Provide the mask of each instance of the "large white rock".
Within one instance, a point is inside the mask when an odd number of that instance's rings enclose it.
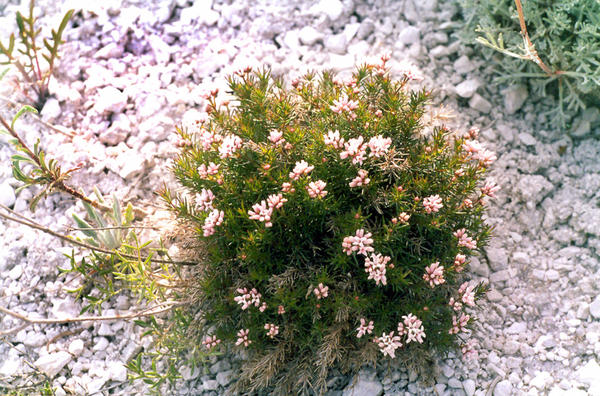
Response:
[[[10,207],[15,203],[16,197],[13,189],[7,182],[0,184],[0,203],[3,205]]]
[[[501,92],[504,96],[504,100],[505,112],[510,115],[516,113],[523,105],[527,99],[529,94],[526,86],[521,84],[517,84],[506,89]]]
[[[107,362],[107,367],[109,378],[112,380],[120,382],[125,382],[127,379],[127,368],[121,362],[115,361]]]
[[[310,46],[314,44],[318,41],[324,39],[324,34],[317,30],[311,26],[306,26],[300,30],[299,35],[300,42],[305,45],[309,45]]]
[[[94,109],[99,113],[110,112],[115,113],[119,113],[124,110],[124,109],[127,104],[127,95],[122,92],[116,88],[112,87],[106,87],[99,90],[97,94],[97,100]]]
[[[504,380],[499,382],[498,382],[495,387],[493,392],[493,396],[510,396],[512,395],[513,387],[509,380]]]
[[[72,355],[65,351],[61,351],[45,355],[39,358],[34,364],[39,370],[51,378],[55,377],[72,359]]]
[[[358,377],[355,383],[353,379],[350,383],[343,391],[342,396],[380,396],[383,392],[383,387],[380,381],[373,375],[366,375],[365,373],[361,372]]]
[[[476,385],[474,380],[470,379],[466,379],[462,384],[466,395],[469,396],[473,396],[475,392],[476,388]]]
[[[591,315],[596,319],[600,318],[600,296],[599,294],[589,306],[589,310]]]
[[[76,356],[80,355],[83,352],[84,348],[84,341],[80,339],[74,339],[69,345],[68,349],[69,353],[70,353]]]
[[[344,7],[341,1],[337,0],[322,0],[310,8],[309,12],[314,15],[320,15],[324,14],[328,16],[331,21],[335,21],[342,15]]]
[[[462,82],[455,87],[455,90],[458,95],[464,98],[469,98],[473,96],[479,87],[480,85],[478,81],[474,79],[469,79]]]
[[[398,40],[402,43],[408,46],[420,42],[420,29],[413,25],[405,27],[398,35]]]

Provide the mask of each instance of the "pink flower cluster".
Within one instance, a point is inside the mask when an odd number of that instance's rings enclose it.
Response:
[[[342,149],[344,146],[344,138],[341,137],[339,131],[337,130],[333,131],[329,130],[328,133],[323,135],[324,141],[325,144],[333,147],[336,149]]]
[[[200,144],[201,144],[204,151],[213,151],[213,143],[217,143],[222,141],[223,137],[219,134],[215,133],[215,132],[204,129],[200,129],[199,140]]]
[[[478,353],[475,347],[477,343],[475,339],[471,339],[461,346],[461,350],[463,354],[463,358],[466,360],[473,360],[477,358],[478,357]]]
[[[407,61],[406,61],[399,63],[399,67],[398,72],[402,74],[407,78],[410,80],[421,81],[425,78],[424,77],[422,73],[416,66],[411,63]]]
[[[463,144],[463,148],[468,154],[468,158],[473,159],[479,161],[480,165],[486,167],[490,165],[497,159],[496,155],[492,151],[485,149],[481,143],[475,140],[466,139]]]
[[[264,329],[267,330],[267,336],[271,338],[272,340],[279,332],[279,326],[277,326],[273,324],[265,324]]]
[[[462,331],[464,331],[467,325],[470,318],[471,317],[467,314],[461,313],[460,317],[457,319],[456,315],[453,315],[453,319],[452,317],[453,323],[452,327],[449,331],[449,334],[457,334]]]
[[[409,221],[410,217],[406,212],[401,212],[396,218],[392,218],[391,221],[394,224],[400,223],[401,224],[405,224]]]
[[[250,343],[251,345],[252,341],[248,339],[248,337],[249,329],[241,329],[237,334],[238,338],[235,345],[239,345],[243,344],[246,348]]]
[[[361,338],[363,335],[367,334],[371,334],[374,328],[373,321],[369,321],[367,324],[367,322],[364,318],[360,318],[360,326],[356,329],[357,333],[357,338]]]
[[[349,255],[353,252],[367,256],[367,253],[374,252],[374,248],[371,246],[373,243],[372,235],[369,231],[365,233],[364,229],[357,229],[355,236],[349,236],[345,237],[342,243],[343,251]]]
[[[196,204],[200,209],[202,211],[208,211],[214,209],[212,204],[215,197],[211,190],[207,190],[203,188],[199,194],[196,194],[195,199]]]
[[[474,249],[478,246],[476,246],[476,242],[466,233],[466,229],[462,228],[454,232],[453,235],[458,238],[458,246],[462,246],[470,249]]]
[[[435,262],[425,268],[425,273],[422,278],[427,282],[429,282],[430,287],[434,287],[435,285],[439,285],[445,283],[444,274],[444,267],[439,265],[439,262]]]
[[[480,190],[483,195],[486,195],[492,198],[495,198],[495,194],[500,188],[496,183],[488,181]]]
[[[468,282],[464,282],[460,287],[458,291],[458,292],[461,297],[461,301],[468,306],[472,307],[475,306],[475,296],[474,287],[469,285]]]
[[[279,305],[278,308],[278,314],[281,315],[285,314],[285,309],[283,305]]]
[[[353,100],[349,100],[348,96],[344,93],[338,100],[334,100],[333,105],[329,108],[334,112],[339,114],[343,114],[344,112],[348,113],[349,118],[353,120],[357,117],[353,110],[358,109],[358,101]]]
[[[218,344],[222,341],[215,336],[217,335],[212,335],[214,336],[207,336],[202,342],[206,349],[210,349],[218,345]]]
[[[403,321],[398,323],[398,333],[401,335],[407,335],[406,343],[414,342],[423,343],[423,338],[427,336],[424,331],[421,320],[411,313],[407,315],[402,315]]]
[[[280,209],[287,200],[281,193],[277,194],[274,194],[270,195],[267,199],[267,201],[269,208],[276,209]]]
[[[282,192],[287,193],[291,193],[295,192],[295,188],[293,187],[291,183],[287,182],[284,182],[282,185]]]
[[[368,279],[371,279],[375,280],[377,286],[381,285],[386,285],[387,281],[386,276],[386,267],[387,263],[392,259],[388,256],[383,256],[380,254],[373,254],[365,259],[365,272],[369,273]]]
[[[313,292],[318,300],[319,299],[320,299],[328,297],[328,286],[325,286],[321,283],[320,282],[316,288],[314,288]]]
[[[241,305],[242,310],[246,310],[248,308],[252,305],[258,308],[261,304],[260,300],[262,295],[254,288],[249,292],[248,292],[247,288],[238,288],[236,293],[240,294],[233,299],[237,304]]]
[[[309,166],[309,164],[305,161],[303,160],[299,162],[296,162],[295,166],[292,172],[290,172],[289,177],[294,180],[298,180],[302,175],[308,175],[314,168],[314,166]]]
[[[374,340],[377,344],[384,356],[387,355],[391,357],[391,358],[395,358],[395,353],[396,349],[402,347],[401,338],[400,336],[394,336],[394,332],[392,331],[387,336],[384,332],[381,337],[376,337]]]
[[[390,148],[392,142],[391,138],[385,138],[381,135],[376,135],[378,136],[373,137],[368,141],[368,146],[370,150],[369,158],[374,156],[378,158],[385,154]]]
[[[200,178],[205,179],[210,175],[214,175],[218,173],[220,166],[220,165],[215,164],[211,161],[208,166],[206,164],[202,164],[197,168]]]
[[[311,198],[323,198],[327,195],[327,191],[325,190],[326,184],[323,180],[318,180],[314,182],[310,182],[306,188],[306,189],[308,193]]]
[[[227,135],[223,140],[219,149],[220,158],[223,159],[230,158],[236,151],[242,147],[242,139],[235,135]]]
[[[443,206],[442,202],[442,198],[438,195],[437,194],[424,198],[423,201],[423,205],[425,209],[426,213],[438,212]]]
[[[454,268],[456,272],[460,272],[464,269],[464,265],[466,261],[466,256],[462,254],[457,254],[455,257],[454,264]]]
[[[271,130],[269,136],[269,140],[273,143],[277,145],[283,144],[285,141],[285,139],[283,137],[283,132],[281,132],[277,130]]]
[[[354,187],[361,186],[369,184],[370,180],[370,178],[368,178],[368,171],[361,169],[359,170],[358,171],[358,176],[353,179],[349,184],[350,187]]]
[[[252,220],[257,220],[265,223],[265,227],[272,227],[271,217],[273,212],[273,207],[270,207],[264,199],[261,202],[253,205],[251,210],[248,211],[249,217]]]
[[[203,227],[203,235],[206,237],[213,235],[215,232],[215,227],[219,226],[222,224],[224,217],[224,212],[217,209],[213,209],[209,214],[205,220]]]
[[[365,141],[361,135],[357,138],[353,138],[348,140],[348,142],[344,143],[344,148],[345,150],[340,153],[340,158],[345,159],[349,157],[352,158],[352,164],[362,164],[365,159],[366,151],[366,146],[363,142]]]

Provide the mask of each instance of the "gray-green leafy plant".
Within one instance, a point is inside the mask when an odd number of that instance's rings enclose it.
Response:
[[[48,85],[54,69],[55,62],[59,57],[58,52],[59,46],[63,43],[62,35],[75,10],[67,11],[57,29],[51,31],[51,37],[42,39],[42,47],[38,43],[41,30],[37,25],[37,20],[34,15],[35,0],[31,0],[29,7],[29,16],[25,16],[19,12],[16,13],[16,20],[18,28],[18,35],[11,34],[6,45],[0,42],[0,53],[6,57],[0,64],[11,64],[17,68],[24,79],[26,85],[23,91],[37,110],[41,110],[48,96]],[[47,68],[42,67],[41,61],[43,58],[47,63]],[[29,94],[30,90],[34,92],[34,98]],[[17,39],[21,46],[17,45]]]
[[[553,95],[558,99],[560,106],[553,110],[551,115],[555,124],[564,126],[568,118],[565,110],[578,111],[600,103],[600,3],[596,0],[569,0],[548,2],[544,0],[529,0],[522,3],[520,0],[461,0],[466,23],[462,36],[468,41],[477,42],[484,45],[494,51],[483,51],[484,56],[498,66],[499,81],[517,81],[528,78],[533,89],[538,96]],[[497,51],[508,56],[500,58],[493,56]]]

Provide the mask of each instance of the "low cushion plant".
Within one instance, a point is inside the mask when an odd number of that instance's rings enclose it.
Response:
[[[205,243],[206,256],[190,288],[201,326],[199,339],[190,341],[210,352],[241,352],[245,359],[236,387],[241,391],[267,389],[277,394],[327,391],[326,381],[332,367],[355,374],[363,365],[387,361],[407,361],[460,348],[469,356],[475,354],[473,344],[465,338],[474,319],[467,309],[474,306],[486,287],[469,283],[464,275],[469,256],[486,244],[491,229],[482,220],[486,197],[493,197],[498,186],[481,180],[496,156],[477,141],[476,129],[462,135],[437,126],[426,132],[423,118],[430,94],[424,90],[412,91],[408,85],[417,75],[407,70],[397,81],[391,78],[386,66],[389,56],[360,67],[345,81],[328,72],[307,74],[286,87],[281,79],[273,78],[268,70],[243,69],[228,79],[233,100],[217,103],[217,91],[208,96],[207,118],[191,128],[177,130],[185,143],[172,169],[188,193],[162,192],[163,198],[182,220],[193,225],[198,239]]]

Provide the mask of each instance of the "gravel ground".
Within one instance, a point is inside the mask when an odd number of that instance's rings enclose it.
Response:
[[[488,281],[491,289],[483,303],[472,337],[479,341],[479,358],[468,363],[452,355],[437,362],[434,386],[425,386],[415,372],[364,369],[356,379],[332,376],[328,395],[496,395],[600,395],[600,277],[599,273],[600,236],[600,111],[595,107],[575,116],[571,130],[553,129],[544,113],[556,104],[530,96],[525,85],[492,85],[492,68],[480,55],[481,48],[461,44],[455,36],[463,21],[455,1],[422,0],[218,1],[157,0],[151,1],[109,0],[86,2],[67,31],[57,75],[50,87],[52,95],[41,112],[41,120],[78,132],[74,139],[51,131],[33,118],[25,118],[16,125],[31,144],[39,137],[47,151],[62,161],[65,169],[82,162],[86,165],[70,182],[90,192],[94,184],[106,195],[125,196],[141,205],[156,200],[152,193],[164,182],[173,183],[164,170],[167,159],[175,152],[173,126],[190,121],[204,108],[203,92],[225,85],[224,76],[246,65],[269,65],[274,73],[290,79],[306,71],[332,68],[345,74],[368,57],[391,51],[392,71],[408,60],[419,67],[425,77],[423,84],[434,91],[434,105],[442,104],[456,114],[448,123],[462,130],[479,126],[483,143],[499,155],[490,175],[503,188],[489,204],[488,222],[496,227],[490,246],[470,263],[473,278]],[[32,326],[0,339],[0,388],[21,388],[46,376],[58,394],[138,394],[147,391],[142,383],[128,384],[123,363],[151,344],[131,322]],[[77,315],[82,305],[64,290],[80,282],[74,275],[58,276],[57,268],[67,266],[63,253],[71,250],[55,239],[23,226],[0,220],[0,305],[13,310],[57,318]],[[0,202],[56,231],[71,225],[70,213],[83,211],[81,205],[60,194],[42,201],[34,215],[26,208],[33,194],[26,189],[15,196],[17,182],[12,178],[8,160],[12,152],[5,139],[0,142]],[[225,358],[214,361],[206,375],[183,370],[177,394],[222,395],[235,378],[235,364]],[[82,2],[39,0],[42,26],[54,27],[67,8],[82,8]],[[4,38],[15,28],[14,13],[28,2],[19,7],[10,2],[0,13],[0,37]],[[135,300],[122,295],[105,308],[104,315],[136,308]],[[0,86],[1,96],[18,99],[9,74]],[[0,314],[0,332],[14,329],[20,321]],[[0,107],[5,117],[15,113],[3,98]]]

